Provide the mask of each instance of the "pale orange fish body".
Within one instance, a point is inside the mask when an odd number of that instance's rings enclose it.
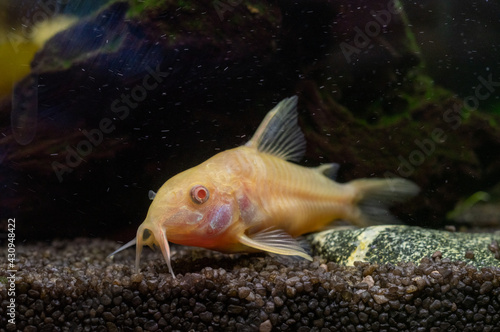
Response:
[[[407,179],[362,179],[343,184],[337,183],[324,173],[334,173],[337,168],[337,164],[327,164],[314,168],[302,167],[287,160],[300,160],[305,150],[305,140],[297,124],[296,96],[284,100],[270,111],[250,141],[244,146],[221,152],[206,161],[171,178],[162,186],[154,198],[145,220],[138,229],[136,238],[116,251],[112,255],[132,245],[137,244],[136,261],[138,267],[142,245],[159,246],[172,274],[168,241],[179,244],[206,248],[226,252],[241,252],[266,251],[278,254],[300,256],[307,259],[312,259],[296,241],[294,237],[321,229],[336,220],[348,220],[357,225],[364,226],[372,221],[379,222],[385,218],[390,218],[385,207],[390,203],[415,194],[419,188]]]

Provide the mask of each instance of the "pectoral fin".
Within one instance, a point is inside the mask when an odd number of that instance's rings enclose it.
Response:
[[[239,241],[246,246],[260,250],[283,255],[294,256],[299,256],[312,261],[312,257],[308,254],[305,251],[298,243],[298,242],[287,233],[282,230],[269,228],[248,236],[244,234],[240,237]]]

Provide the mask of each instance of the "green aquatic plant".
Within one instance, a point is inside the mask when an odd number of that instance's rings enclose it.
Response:
[[[457,217],[465,212],[475,205],[480,202],[485,202],[489,200],[491,196],[486,192],[480,191],[473,194],[464,200],[458,202],[453,210],[447,213],[446,217],[449,221],[457,218]]]
[[[140,16],[145,10],[160,8],[166,8],[170,6],[175,6],[175,8],[181,9],[190,8],[194,7],[196,3],[194,3],[191,1],[184,0],[174,1],[170,1],[154,0],[129,0],[130,7],[128,11],[127,16],[129,18]]]

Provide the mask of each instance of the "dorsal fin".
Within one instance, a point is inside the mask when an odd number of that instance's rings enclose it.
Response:
[[[323,164],[319,166],[315,167],[316,171],[320,173],[333,180],[335,180],[337,175],[338,170],[340,167],[340,165],[336,163],[326,163],[328,164]]]
[[[267,153],[286,160],[293,161],[299,161],[304,155],[306,148],[306,142],[303,134],[297,122],[297,95],[283,100],[268,113],[249,142],[245,146],[257,148],[261,152]]]

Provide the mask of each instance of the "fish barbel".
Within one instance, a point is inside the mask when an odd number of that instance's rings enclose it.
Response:
[[[304,137],[297,123],[297,96],[283,100],[268,113],[249,142],[243,146],[221,152],[200,164],[176,175],[165,182],[154,197],[145,220],[139,227],[135,238],[109,256],[136,244],[136,269],[138,269],[143,245],[159,246],[170,271],[175,278],[170,261],[170,250],[168,241],[179,244],[206,248],[228,253],[263,251],[284,255],[299,256],[312,261],[311,257],[294,238],[302,234],[320,230],[336,220],[347,220],[358,226],[363,226],[390,221],[391,217],[387,210],[388,205],[415,195],[419,189],[413,182],[401,178],[381,179],[361,179],[341,184],[332,179],[338,168],[338,164],[326,164],[313,168],[304,167],[289,161],[298,161],[303,157],[306,145]]]

